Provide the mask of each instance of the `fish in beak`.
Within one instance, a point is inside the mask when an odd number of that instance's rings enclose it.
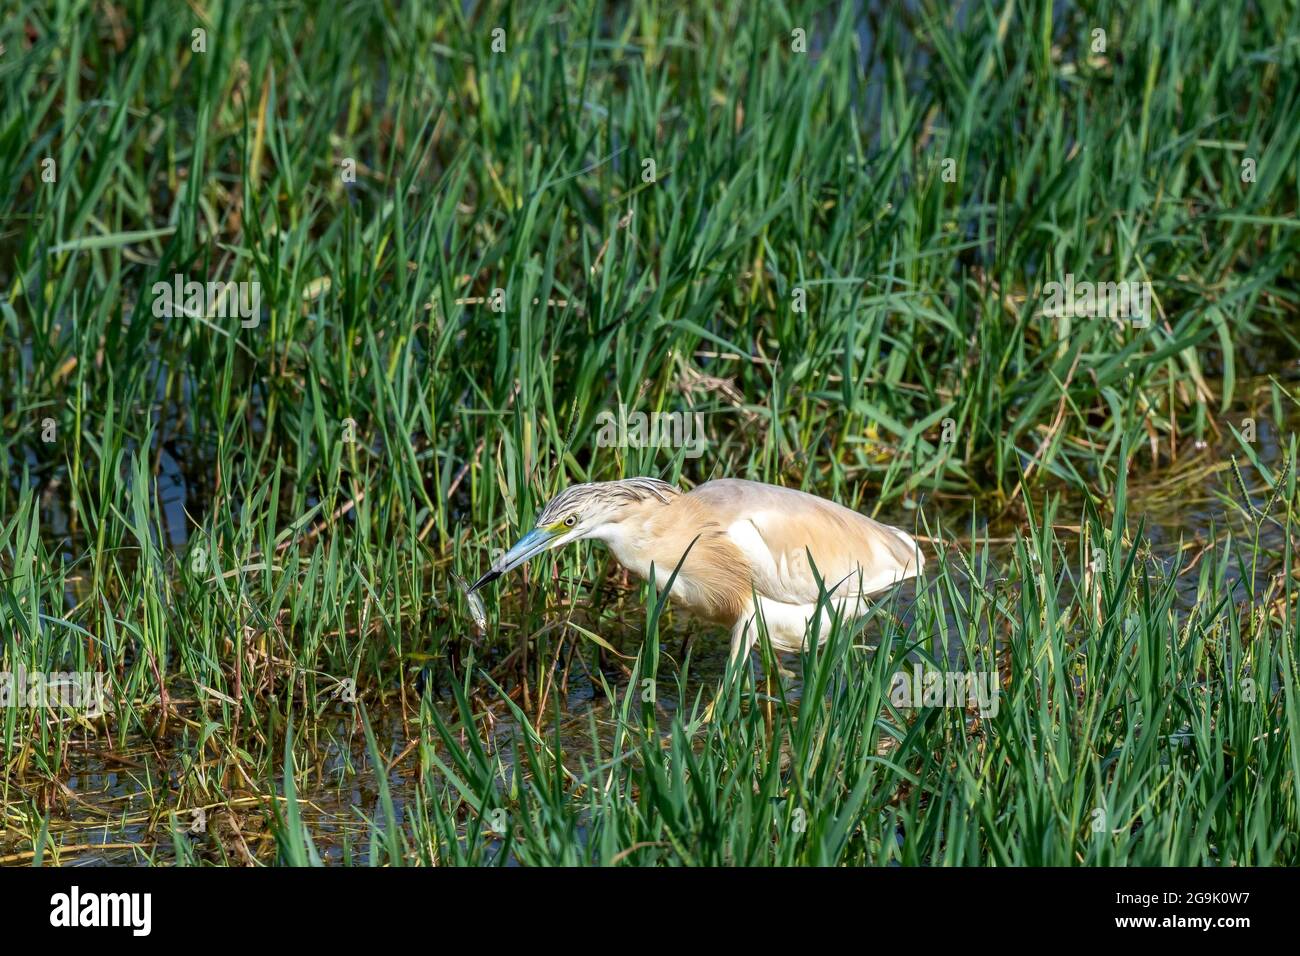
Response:
[[[486,609],[480,596],[472,592],[467,582],[453,571],[450,575],[457,587],[461,590],[465,597],[475,624],[480,634],[486,633],[487,627]]]
[[[551,547],[562,534],[563,528],[559,530],[539,527],[533,529],[492,565],[487,572],[470,587],[468,593],[472,594],[497,578],[507,573],[525,562],[533,556]]]

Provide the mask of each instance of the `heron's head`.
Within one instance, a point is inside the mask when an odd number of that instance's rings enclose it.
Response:
[[[573,485],[558,494],[543,508],[536,521],[535,527],[494,563],[488,571],[470,587],[471,593],[522,564],[534,555],[583,538],[600,537],[604,529],[639,511],[643,503],[653,499],[665,504],[681,492],[675,487],[656,478],[632,478],[613,481]]]

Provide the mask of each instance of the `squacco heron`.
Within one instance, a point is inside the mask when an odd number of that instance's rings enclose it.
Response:
[[[584,538],[603,541],[623,567],[647,579],[653,566],[656,587],[662,589],[680,563],[669,597],[702,619],[730,627],[732,659],[746,656],[757,639],[760,615],[774,648],[791,653],[803,649],[821,594],[814,571],[821,577],[829,602],[821,602],[822,634],[829,628],[832,612],[849,621],[867,610],[865,599],[921,572],[925,561],[912,536],[828,500],[796,490],[745,480],[716,478],[686,493],[662,480],[641,477],[571,486],[558,494],[542,510],[533,529],[508,551],[469,589],[472,593],[541,552]]]

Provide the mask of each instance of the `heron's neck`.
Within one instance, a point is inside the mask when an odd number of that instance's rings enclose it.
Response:
[[[655,566],[657,579],[663,583],[671,572],[676,560],[668,561],[663,551],[665,525],[672,523],[671,512],[680,499],[675,497],[667,502],[649,499],[631,505],[619,521],[607,523],[595,529],[591,536],[604,542],[619,563],[642,578],[648,578],[651,564]]]

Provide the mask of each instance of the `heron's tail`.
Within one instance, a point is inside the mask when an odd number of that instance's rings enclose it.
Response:
[[[906,532],[900,529],[891,527],[890,529],[898,536],[907,548],[908,555],[902,575],[898,580],[903,580],[913,577],[922,577],[924,569],[925,559],[924,555],[915,539]]]

